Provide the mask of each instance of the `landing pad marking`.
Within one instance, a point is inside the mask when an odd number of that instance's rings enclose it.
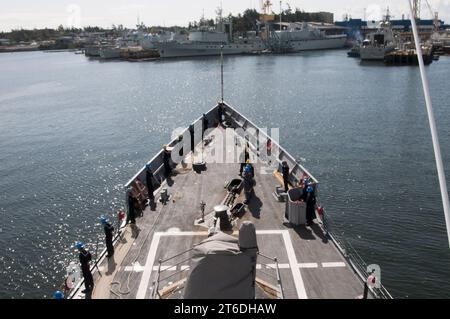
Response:
[[[157,251],[161,237],[180,236],[207,236],[207,232],[156,232],[153,236],[150,248],[145,265],[145,269],[141,279],[136,297],[136,299],[145,299],[151,275],[155,264],[155,260]],[[291,271],[293,277],[298,299],[308,299],[303,280],[292,243],[289,232],[288,230],[261,230],[256,232],[257,235],[282,235],[284,241]]]

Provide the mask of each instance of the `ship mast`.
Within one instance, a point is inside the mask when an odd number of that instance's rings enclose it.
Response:
[[[282,13],[283,15],[282,6],[282,1],[280,1],[280,31],[282,31]]]
[[[224,101],[224,73],[223,56],[223,49],[224,45],[222,43],[221,48],[220,54],[221,58],[221,102],[223,105]]]
[[[443,207],[446,224],[448,240],[450,246],[450,207],[447,186],[445,172],[441,152],[438,134],[429,89],[428,80],[424,64],[422,50],[418,31],[416,22],[417,6],[418,0],[413,0],[415,6],[408,0],[407,0],[410,9],[412,29],[416,48],[416,52],[419,64],[423,87],[429,122],[432,138],[439,181],[443,205]]]

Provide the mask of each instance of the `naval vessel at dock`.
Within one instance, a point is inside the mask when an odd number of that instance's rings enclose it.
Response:
[[[376,266],[367,266],[344,238],[333,232],[329,218],[318,204],[314,223],[306,226],[304,216],[305,203],[294,198],[306,178],[319,203],[319,182],[280,145],[235,108],[222,101],[195,121],[175,138],[140,170],[126,185],[141,206],[142,212],[135,225],[123,222],[114,239],[115,253],[113,257],[107,258],[105,249],[91,265],[96,287],[86,295],[82,279],[67,285],[74,278],[71,273],[66,280],[66,286],[71,286],[66,296],[71,299],[212,299],[332,299],[393,298],[380,282]],[[246,203],[239,174],[240,162],[224,160],[239,145],[247,149],[254,167],[256,184],[253,197]],[[149,168],[153,173],[154,203],[147,203],[146,172]],[[288,193],[284,193],[281,165],[284,161],[290,168]],[[169,168],[165,155],[168,151],[179,156],[179,163],[171,159]],[[231,132],[230,144],[223,142],[227,132]]]

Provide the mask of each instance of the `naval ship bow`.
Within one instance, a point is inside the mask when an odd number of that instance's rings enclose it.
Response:
[[[391,298],[389,292],[378,282],[377,269],[368,267],[349,243],[331,229],[330,219],[319,205],[315,210],[314,223],[306,227],[306,204],[299,199],[306,179],[318,199],[319,194],[318,181],[282,147],[264,131],[226,102],[219,102],[216,106],[192,123],[153,158],[126,184],[127,190],[136,200],[136,207],[142,212],[135,225],[123,223],[114,240],[115,255],[108,259],[104,250],[92,266],[95,282],[94,291],[87,296],[83,292],[83,280],[79,281],[70,292],[69,298],[118,299],[277,299],[336,298],[341,299],[370,298]],[[239,175],[241,159],[230,161],[223,160],[231,153],[230,149],[240,146],[246,150],[254,168],[255,185],[252,198],[246,202],[243,187],[243,180]],[[154,203],[147,202],[146,171],[153,171]],[[285,161],[290,168],[289,191],[284,193],[281,165]],[[174,155],[167,164],[167,152],[177,155],[179,162],[173,161]]]

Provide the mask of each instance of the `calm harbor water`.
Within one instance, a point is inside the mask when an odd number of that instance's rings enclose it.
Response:
[[[79,239],[94,245],[103,237],[97,218],[102,214],[112,214],[124,205],[122,185],[168,141],[174,128],[184,127],[215,104],[219,95],[219,60],[215,58],[159,61],[150,63],[100,62],[70,53],[49,53],[33,52],[0,55],[0,256],[0,298],[48,298],[60,284],[67,264],[77,258],[71,246]],[[321,183],[321,201],[334,221],[335,231],[345,236],[367,262],[381,265],[383,283],[396,298],[427,298],[450,297],[450,257],[431,142],[418,69],[414,67],[387,67],[377,64],[363,64],[347,57],[344,50],[280,56],[241,56],[225,58],[225,99],[262,127],[280,128],[281,142]],[[447,175],[450,179],[450,136],[449,91],[450,58],[444,58],[428,67],[430,83]]]

